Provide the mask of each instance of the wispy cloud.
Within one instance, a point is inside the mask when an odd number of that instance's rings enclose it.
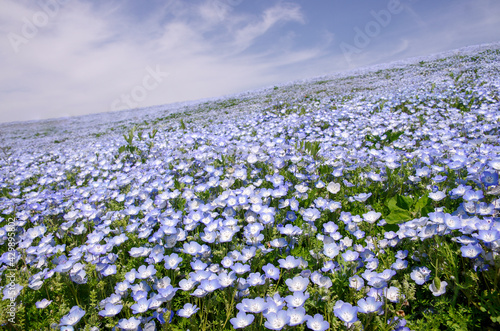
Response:
[[[271,5],[259,14],[237,13],[231,1],[206,1],[195,3],[180,1],[170,1],[140,21],[135,21],[118,2],[101,5],[82,1],[73,0],[62,6],[45,26],[38,28],[36,36],[19,45],[19,52],[15,53],[6,37],[0,45],[2,74],[0,81],[1,112],[3,120],[20,120],[19,112],[24,112],[27,119],[84,114],[90,112],[108,111],[113,100],[137,85],[144,76],[146,66],[157,66],[170,73],[169,78],[150,93],[140,106],[144,106],[206,97],[235,92],[267,83],[262,74],[272,71],[277,60],[268,54],[263,57],[247,48],[278,24],[301,24],[305,21],[301,9],[297,4],[279,2]],[[3,6],[13,10],[0,13],[1,33],[6,35],[12,32],[22,36],[23,17],[29,19],[42,8],[10,0],[5,0]],[[305,56],[302,48],[287,54],[287,62],[302,61],[314,55]],[[246,79],[239,79],[243,73]],[[254,63],[258,59],[265,62]]]

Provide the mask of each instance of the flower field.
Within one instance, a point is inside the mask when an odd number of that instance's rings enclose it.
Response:
[[[500,330],[500,184],[500,45],[493,44],[432,56],[259,90],[221,99],[74,118],[1,125],[0,178],[0,326],[6,330],[316,330]]]

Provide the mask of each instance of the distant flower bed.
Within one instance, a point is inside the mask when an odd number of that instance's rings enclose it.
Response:
[[[6,330],[232,330],[379,330],[500,329],[500,207],[498,175],[500,170],[500,50],[493,49],[471,56],[457,56],[335,80],[276,88],[246,101],[217,104],[222,109],[248,108],[239,116],[221,111],[193,119],[170,117],[160,124],[139,124],[122,136],[96,136],[88,141],[71,139],[28,153],[20,149],[5,154],[0,163],[1,314],[0,323]],[[328,90],[351,79],[352,90],[330,95]],[[398,76],[390,82],[385,81],[387,75]]]

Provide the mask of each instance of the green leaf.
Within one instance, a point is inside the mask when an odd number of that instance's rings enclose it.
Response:
[[[397,201],[396,197],[394,197],[390,198],[387,202],[387,206],[391,211],[394,210],[400,209],[397,205]]]
[[[403,222],[408,221],[412,219],[412,216],[409,211],[404,210],[400,209],[402,210],[393,210],[385,219],[388,224],[397,224]]]
[[[430,200],[427,195],[423,195],[416,203],[415,206],[415,210],[422,210],[424,207],[429,206],[430,206],[431,203]]]
[[[387,232],[392,231],[397,232],[399,230],[399,226],[396,224],[386,224],[383,226],[385,231]]]
[[[413,199],[410,197],[403,196],[401,195],[397,195],[396,199],[397,201],[397,206],[405,210],[409,211],[413,203]]]

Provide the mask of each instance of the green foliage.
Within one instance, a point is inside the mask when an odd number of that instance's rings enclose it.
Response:
[[[388,224],[395,224],[400,223],[428,215],[432,210],[431,200],[425,195],[418,199],[415,199],[408,196],[397,195],[391,198],[385,203],[390,212],[385,218]]]

